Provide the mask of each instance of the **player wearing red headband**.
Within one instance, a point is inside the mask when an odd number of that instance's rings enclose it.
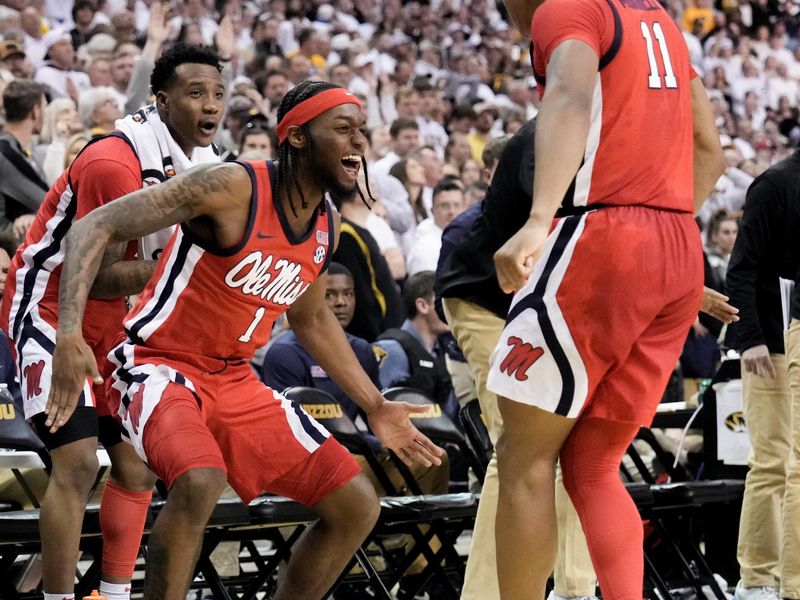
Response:
[[[325,199],[326,190],[353,192],[366,143],[361,130],[365,122],[357,100],[344,89],[324,82],[304,82],[286,95],[279,109],[280,160],[277,167],[269,162],[239,162],[198,167],[163,184],[137,192],[97,210],[72,226],[64,262],[50,416],[57,426],[69,416],[87,376],[97,376],[95,360],[82,337],[80,323],[87,296],[106,247],[181,223],[161,256],[154,275],[124,322],[127,339],[108,355],[116,369],[107,382],[130,443],[171,491],[152,531],[147,562],[145,599],[183,600],[190,581],[206,522],[227,480],[246,503],[265,490],[290,497],[311,506],[320,518],[294,547],[275,600],[317,600],[325,593],[375,522],[380,508],[374,490],[347,451],[306,413],[260,382],[248,364],[256,348],[265,345],[276,317],[286,312],[296,335],[323,368],[367,414],[370,425],[382,442],[409,463],[439,464],[441,452],[408,421],[414,406],[386,402],[360,367],[333,313],[326,307],[324,274],[338,237],[339,219]]]

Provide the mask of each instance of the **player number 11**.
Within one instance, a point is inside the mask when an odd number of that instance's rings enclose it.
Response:
[[[645,21],[641,21],[641,31],[646,43],[650,73],[648,79],[648,86],[652,89],[659,89],[663,87],[670,88],[677,88],[677,80],[674,74],[663,30],[659,22],[652,23],[652,35],[649,26]],[[653,36],[658,42],[659,50],[663,61],[664,71],[664,86],[662,86],[662,80],[656,59],[653,41]]]

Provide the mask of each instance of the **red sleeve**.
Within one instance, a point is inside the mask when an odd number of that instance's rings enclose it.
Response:
[[[112,137],[95,143],[86,149],[76,160],[70,173],[72,185],[78,197],[77,218],[81,218],[92,210],[127,194],[142,189],[142,183],[140,165],[137,157],[125,141]]]
[[[531,37],[534,47],[534,71],[544,77],[551,55],[558,45],[567,40],[581,40],[593,48],[599,60],[610,47],[613,41],[615,30],[614,16],[606,0],[546,0],[535,12],[531,27]]]

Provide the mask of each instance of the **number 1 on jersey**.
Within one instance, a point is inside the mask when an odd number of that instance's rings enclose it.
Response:
[[[262,319],[266,311],[266,307],[259,307],[255,312],[253,320],[249,326],[244,334],[238,338],[238,341],[245,343],[249,342],[256,328]]]
[[[674,73],[663,30],[659,22],[654,22],[652,26],[652,34],[647,23],[641,20],[641,31],[646,43],[650,73],[648,79],[648,86],[652,89],[659,89],[663,87],[661,77],[656,59],[653,38],[654,36],[657,40],[664,67],[664,83],[666,88],[672,89],[677,88],[677,80]]]

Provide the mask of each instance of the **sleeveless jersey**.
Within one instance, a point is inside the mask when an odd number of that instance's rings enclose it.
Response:
[[[531,32],[533,43],[533,68],[542,96],[546,85],[546,69],[552,53],[561,42],[574,39],[583,41],[593,48],[600,60],[593,97],[590,128],[582,164],[564,201],[563,211],[596,204],[613,205],[639,205],[675,211],[693,212],[693,136],[690,82],[696,75],[691,67],[685,41],[677,26],[656,0],[546,0],[534,15]]]
[[[40,316],[53,327],[57,328],[58,299],[60,278],[64,257],[64,240],[73,223],[95,209],[127,193],[139,190],[142,186],[138,159],[124,136],[112,134],[89,143],[47,193],[22,244],[13,257],[9,268],[0,317],[0,325],[13,340],[17,340],[25,317],[36,308]],[[117,336],[126,310],[124,300],[119,298],[111,300],[90,299],[87,304],[83,324],[84,337],[91,346],[109,338],[109,327]],[[132,259],[135,255],[135,244],[129,244],[125,258]],[[114,169],[112,177],[98,177],[98,170],[108,174],[110,169]]]
[[[270,176],[273,166],[265,161],[242,161],[250,176],[253,188],[248,223],[244,237],[235,247],[224,249],[214,247],[196,237],[185,224],[175,231],[157,264],[156,273],[140,296],[125,321],[125,330],[140,356],[161,356],[173,353],[234,360],[248,360],[268,341],[275,319],[282,314],[300,297],[327,266],[330,254],[329,243],[333,233],[332,213],[325,200],[305,234],[298,238],[293,233],[279,203],[273,197]]]

